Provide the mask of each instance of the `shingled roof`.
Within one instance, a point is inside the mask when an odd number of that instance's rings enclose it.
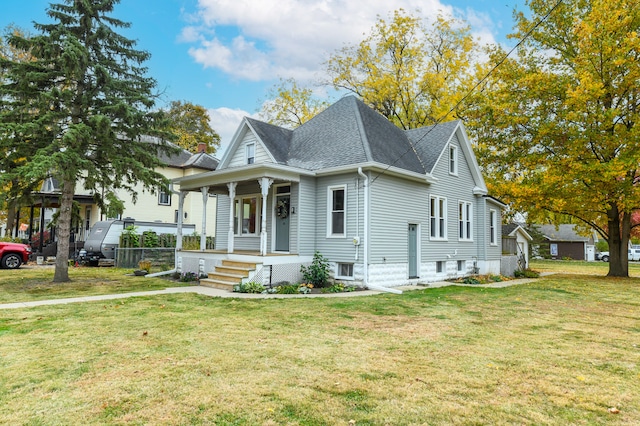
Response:
[[[277,163],[309,170],[317,170],[369,162],[375,162],[422,174],[430,173],[453,133],[459,125],[458,121],[407,131],[403,131],[354,96],[346,96],[293,131],[246,117],[247,122],[267,148]]]

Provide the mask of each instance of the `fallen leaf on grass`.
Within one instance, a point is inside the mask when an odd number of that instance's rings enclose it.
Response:
[[[609,409],[608,407],[608,412],[612,414],[617,414],[621,411],[618,408],[614,407],[610,407]]]

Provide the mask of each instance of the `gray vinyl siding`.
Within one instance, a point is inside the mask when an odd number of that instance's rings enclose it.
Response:
[[[458,172],[456,176],[449,173],[449,147],[446,146],[433,171],[433,176],[439,180],[429,187],[429,197],[434,196],[446,198],[447,210],[447,241],[434,240],[430,238],[429,215],[427,212],[427,225],[422,234],[423,251],[422,252],[422,261],[469,260],[478,255],[478,244],[481,244],[483,231],[479,224],[478,216],[484,211],[482,203],[483,199],[474,195],[473,190],[476,184],[473,178],[469,164],[455,134],[450,143],[457,147],[458,161]],[[472,225],[473,232],[472,241],[459,239],[459,202],[471,202],[473,210],[472,215],[474,223]],[[426,204],[427,211],[430,204]]]
[[[361,263],[363,257],[359,248],[360,255],[357,262],[355,261],[356,247],[353,243],[353,237],[359,233],[355,223],[359,220],[361,230],[363,225],[362,214],[364,208],[363,201],[363,189],[357,187],[357,172],[348,174],[317,178],[315,202],[316,206],[316,225],[315,229],[316,247],[321,254],[332,262],[357,263]],[[346,186],[346,219],[345,237],[327,238],[328,208],[328,188],[342,185]],[[358,201],[360,212],[357,213]]]
[[[370,186],[370,203],[371,207],[370,220],[370,232],[369,262],[373,264],[394,263],[408,262],[408,224],[418,224],[420,234],[423,238],[428,229],[428,184],[424,183],[414,182],[384,175],[372,174],[375,179]],[[419,249],[424,252],[424,247]]]
[[[227,249],[228,245],[229,214],[230,204],[230,199],[228,195],[218,194],[217,199],[216,229],[215,232],[215,248],[218,250],[222,250]]]
[[[228,167],[236,167],[246,165],[246,144],[255,143],[255,152],[254,163],[257,164],[272,162],[267,152],[251,131],[247,131],[242,141],[233,154],[229,162]]]
[[[313,255],[316,249],[316,237],[317,217],[321,214],[316,206],[316,182],[315,178],[307,177],[302,177],[298,186],[298,199],[297,203],[292,202],[291,206],[296,205],[297,228],[298,240],[298,254],[305,256]]]

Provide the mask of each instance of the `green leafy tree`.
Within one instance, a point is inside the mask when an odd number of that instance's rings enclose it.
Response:
[[[260,114],[262,118],[272,124],[288,128],[294,128],[299,126],[313,117],[328,107],[329,103],[321,100],[315,97],[312,89],[302,87],[293,79],[281,80],[279,84],[273,87],[268,94],[268,101],[264,102]]]
[[[349,91],[357,95],[366,103],[403,129],[419,128],[442,120],[456,118],[455,111],[451,112],[470,87],[475,71],[472,65],[477,48],[467,26],[455,20],[449,20],[439,16],[430,27],[425,25],[422,20],[400,9],[395,11],[388,21],[380,18],[368,36],[360,44],[345,47],[327,61],[327,70],[336,89]]]
[[[640,224],[632,218],[640,207],[640,79],[640,9],[636,0],[566,0],[560,3],[548,0],[529,0],[531,15],[517,15],[517,39],[532,31],[513,57],[495,70],[468,116],[469,127],[478,142],[479,159],[484,168],[490,190],[517,210],[527,212],[530,222],[556,219],[568,215],[597,230],[607,240],[610,250],[609,276],[628,276],[627,248],[632,228]],[[492,53],[494,62],[505,55],[498,48]]]
[[[177,136],[176,144],[185,149],[191,152],[196,152],[200,143],[206,144],[206,153],[214,154],[220,145],[220,137],[216,131],[211,128],[208,114],[204,107],[188,102],[176,101],[172,101],[167,112],[169,128],[171,132]]]
[[[86,190],[94,191],[97,201],[102,202],[100,195],[120,189],[129,190],[135,202],[137,194],[135,187],[140,182],[144,188],[155,191],[158,186],[167,186],[167,180],[155,170],[160,164],[159,153],[176,153],[164,140],[172,135],[157,129],[167,129],[163,113],[153,112],[155,80],[147,76],[144,63],[149,57],[149,53],[135,49],[135,42],[115,32],[130,25],[111,16],[117,0],[67,0],[59,4],[51,4],[47,13],[53,22],[48,24],[34,24],[37,34],[27,38],[15,34],[7,42],[16,49],[30,53],[35,60],[26,62],[0,58],[0,68],[3,80],[0,86],[0,134],[7,149],[24,160],[16,167],[5,172],[0,178],[0,186],[15,180],[25,185],[40,181],[50,173],[61,182],[60,213],[58,224],[58,246],[54,282],[68,281],[68,259],[72,204],[77,182],[81,182]]]

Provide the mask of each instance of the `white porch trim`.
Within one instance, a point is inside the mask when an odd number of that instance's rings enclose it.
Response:
[[[262,213],[261,221],[260,244],[260,252],[263,257],[267,254],[267,232],[266,228],[267,218],[266,216],[267,212],[267,200],[269,189],[273,182],[273,179],[263,177],[258,181],[261,188],[262,203],[261,207]]]
[[[234,240],[235,236],[234,229],[234,217],[235,199],[237,182],[231,182],[227,184],[227,186],[229,191],[230,205],[229,220],[229,224],[227,248],[227,253],[233,253],[234,249]]]

